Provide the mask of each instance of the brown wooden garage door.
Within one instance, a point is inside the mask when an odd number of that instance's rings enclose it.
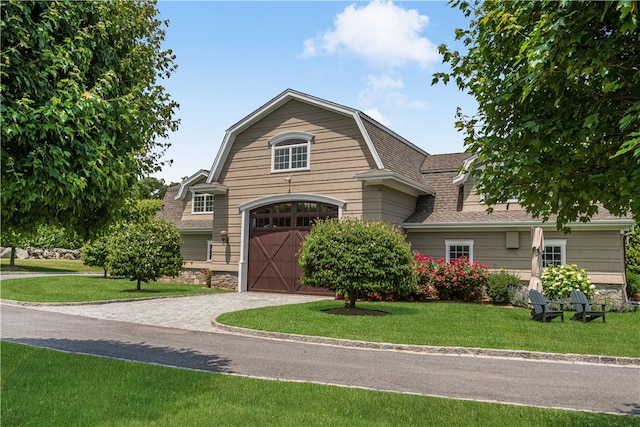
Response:
[[[297,254],[301,244],[308,233],[313,220],[319,218],[338,217],[338,206],[313,202],[286,202],[264,206],[251,211],[249,244],[248,285],[248,291],[333,295],[325,289],[305,286],[300,285],[299,280],[302,272],[297,259]]]

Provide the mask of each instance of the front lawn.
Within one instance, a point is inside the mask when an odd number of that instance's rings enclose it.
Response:
[[[631,417],[466,401],[331,386],[253,379],[66,353],[1,342],[2,364],[1,401],[0,416],[4,426],[147,426],[151,425],[172,426],[404,426],[444,425],[451,426],[486,426],[498,424],[508,426],[625,426],[637,424]]]
[[[41,302],[72,302],[118,300],[122,299],[156,297],[217,293],[224,291],[204,287],[200,285],[195,285],[153,282],[141,284],[141,291],[136,291],[136,282],[125,279],[106,278],[95,276],[50,276],[44,277],[10,279],[0,280],[0,296],[4,299],[20,301]]]
[[[569,320],[573,313],[565,311],[565,323],[560,322],[559,318],[549,323],[541,323],[530,320],[528,309],[499,306],[487,306],[478,304],[437,302],[432,303],[368,302],[358,303],[358,307],[385,311],[391,314],[384,316],[345,316],[328,314],[324,310],[345,306],[343,301],[328,300],[312,303],[262,308],[222,314],[216,319],[219,323],[253,329],[377,342],[442,346],[453,346],[584,354],[608,355],[626,357],[640,357],[640,316],[638,312],[626,313],[606,313],[606,324],[599,319],[586,324]]]
[[[50,259],[15,259],[15,265],[16,269],[9,269],[10,260],[4,258],[0,260],[0,274],[26,273],[31,272],[72,273],[70,272],[93,273],[103,273],[103,269],[98,267],[85,266],[81,260],[68,260],[60,259],[56,260]]]

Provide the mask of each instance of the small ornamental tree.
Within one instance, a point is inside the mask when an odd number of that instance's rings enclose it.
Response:
[[[357,299],[371,292],[393,292],[400,295],[415,291],[416,281],[414,270],[412,266],[412,254],[410,246],[396,228],[389,224],[378,222],[370,222],[354,219],[339,221],[333,219],[316,222],[303,243],[299,255],[299,262],[303,269],[301,284],[316,287],[322,287],[344,295],[348,298],[349,308],[355,308]]]
[[[137,290],[141,289],[141,282],[148,282],[163,276],[177,276],[182,269],[183,261],[180,251],[180,234],[174,225],[166,221],[154,218],[146,222],[124,224],[118,227],[111,237],[107,259],[107,267],[113,276],[122,276],[137,281]]]
[[[109,246],[119,228],[116,224],[108,228],[106,232],[86,242],[82,249],[82,261],[86,265],[104,268],[104,277],[107,278],[107,259],[109,252]],[[127,199],[119,214],[121,218],[118,223],[122,224],[127,223],[144,223],[152,219],[160,208],[160,200],[154,199]]]
[[[105,279],[107,276],[107,259],[109,251],[109,235],[104,235],[88,241],[83,245],[81,257],[83,264],[90,266],[99,267],[103,268]]]

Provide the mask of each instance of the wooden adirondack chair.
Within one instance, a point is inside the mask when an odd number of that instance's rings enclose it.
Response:
[[[605,308],[606,304],[593,304],[601,306],[601,310],[593,310],[585,294],[578,290],[573,290],[570,295],[571,301],[577,312],[572,316],[571,320],[580,320],[584,323],[589,322],[601,316],[604,323],[605,321]]]
[[[564,323],[564,304],[560,302],[560,310],[553,310],[545,299],[545,297],[539,292],[535,290],[529,290],[529,298],[532,311],[532,319],[538,321],[547,322],[559,316]]]

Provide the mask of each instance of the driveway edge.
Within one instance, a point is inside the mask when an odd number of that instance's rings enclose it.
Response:
[[[234,334],[263,338],[268,338],[347,347],[366,349],[410,352],[440,355],[451,355],[475,357],[508,358],[536,361],[564,362],[615,365],[640,368],[640,358],[593,355],[550,353],[519,350],[507,350],[480,348],[415,345],[371,342],[303,335],[250,329],[226,325],[219,323],[214,319],[210,324],[218,331]]]

